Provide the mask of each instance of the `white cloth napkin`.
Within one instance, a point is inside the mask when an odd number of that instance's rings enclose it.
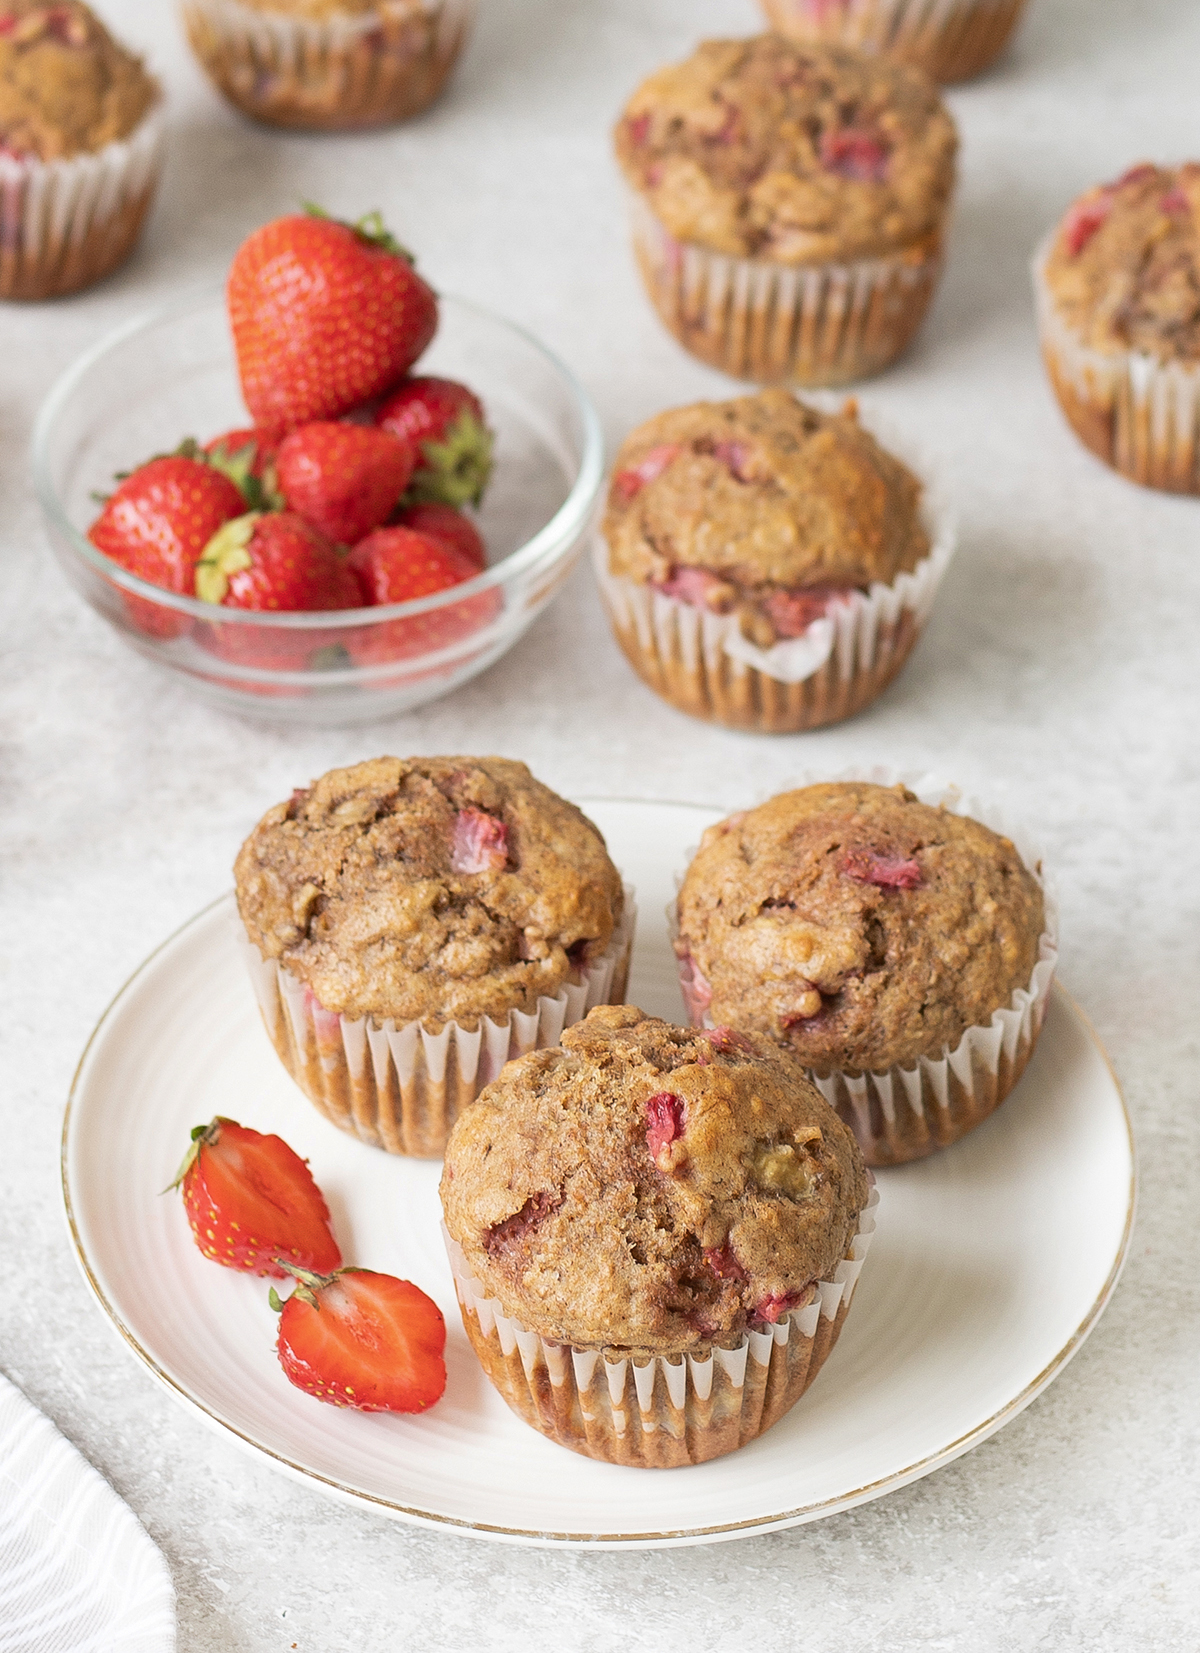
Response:
[[[0,1653],[174,1653],[176,1646],[174,1591],[165,1559],[126,1504],[41,1413],[0,1375]]]

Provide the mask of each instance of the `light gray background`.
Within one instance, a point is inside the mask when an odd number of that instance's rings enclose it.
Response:
[[[219,277],[243,234],[307,196],[349,216],[379,205],[432,279],[528,324],[574,365],[599,404],[610,442],[660,407],[732,388],[685,357],[657,325],[635,280],[606,132],[624,96],[646,72],[707,34],[755,29],[752,0],[484,0],[480,29],[448,97],[423,120],[370,138],[279,137],[226,110],[192,64],[166,0],[103,0],[104,15],[162,71],[170,94],[173,153],[144,247],[126,270],[90,296],[0,314],[0,840],[4,885],[0,1364],[128,1498],[171,1561],[184,1653],[381,1649],[759,1649],[1195,1649],[1198,1635],[1197,1082],[1197,620],[1200,613],[1200,503],[1145,493],[1109,474],[1076,444],[1055,409],[1037,361],[1026,266],[1035,243],[1075,192],[1139,159],[1197,156],[1200,11],[1193,0],[1035,0],[1017,46],[986,79],[949,95],[963,134],[962,183],[946,281],[919,344],[903,364],[863,394],[942,454],[962,518],[962,547],[925,638],[900,682],[852,724],[803,738],[745,737],[692,724],[639,686],[612,645],[585,569],[507,659],[450,699],[389,725],[308,735],[242,723],[207,709],[125,649],[66,586],[49,560],[27,478],[26,439],[36,408],[57,373],[107,329],[185,284]],[[235,848],[264,807],[331,765],[384,751],[499,751],[523,757],[557,789],[741,804],[806,768],[878,761],[935,768],[1028,818],[1049,850],[1063,899],[1063,979],[1097,1024],[1125,1086],[1141,1141],[1142,1210],[1125,1279],[1097,1333],[1052,1388],[1003,1433],[947,1469],[872,1506],[782,1535],[687,1551],[625,1555],[524,1552],[414,1530],[347,1509],[271,1473],[173,1404],[119,1345],[75,1272],[59,1206],[57,1159],[62,1105],[80,1047],[113,992],[154,945],[226,886]]]

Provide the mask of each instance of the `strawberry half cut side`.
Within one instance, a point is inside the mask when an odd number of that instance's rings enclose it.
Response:
[[[225,1266],[283,1280],[289,1263],[327,1272],[339,1268],[342,1254],[331,1231],[328,1207],[306,1163],[279,1136],[264,1134],[219,1116],[207,1125],[194,1128],[190,1148],[171,1187],[181,1187],[186,1213],[197,1244],[205,1256]]]
[[[272,1287],[270,1305],[280,1313],[277,1351],[283,1371],[293,1385],[327,1404],[363,1411],[415,1413],[427,1410],[445,1393],[445,1321],[436,1304],[413,1283],[369,1270],[348,1268],[326,1275],[294,1266],[288,1270],[299,1282],[291,1296],[282,1302]]]

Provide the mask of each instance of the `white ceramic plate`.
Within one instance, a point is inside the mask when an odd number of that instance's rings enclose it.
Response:
[[[174,1395],[257,1454],[313,1485],[406,1520],[516,1542],[625,1548],[701,1542],[792,1526],[879,1496],[948,1462],[1003,1426],[1059,1372],[1096,1322],[1117,1280],[1133,1222],[1134,1178],[1129,1120],[1103,1052],[1074,1003],[1056,988],[1038,1051],[1017,1091],[988,1123],[945,1154],[880,1176],[879,1229],[841,1341],[811,1392],[777,1427],[741,1451],[703,1467],[648,1472],[590,1462],[547,1441],[513,1417],[479,1371],[462,1331],[438,1230],[437,1165],[392,1158],[338,1132],[312,1110],[280,1066],[263,1030],[236,946],[236,912],[228,896],[197,916],[144,963],[102,1019],[82,1059],[65,1117],[63,1185],[72,1238],[87,1281],[127,1344]],[[415,1419],[337,1411],[292,1389],[276,1364],[266,1284],[211,1265],[193,1245],[178,1195],[164,1195],[194,1126],[219,1112],[263,1131],[276,1131],[312,1162],[347,1260],[412,1278],[440,1301],[449,1326],[447,1395],[430,1413]],[[639,897],[640,927],[630,998],[675,1020],[682,1015],[664,916],[676,871],[714,813],[683,805],[585,800]]]

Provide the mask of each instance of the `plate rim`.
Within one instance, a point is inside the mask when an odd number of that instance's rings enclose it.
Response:
[[[418,1509],[344,1483],[301,1464],[257,1440],[215,1412],[164,1369],[128,1327],[102,1287],[85,1250],[72,1201],[69,1164],[72,1120],[84,1071],[93,1050],[121,1001],[159,956],[220,907],[230,904],[234,891],[227,890],[186,919],[146,955],[114,993],[90,1032],[73,1074],[64,1111],[60,1148],[61,1188],[64,1214],[76,1264],[112,1328],[163,1388],[209,1426],[302,1483],[310,1483],[344,1501],[429,1530],[534,1547],[619,1550],[695,1546],[757,1536],[802,1525],[850,1509],[904,1487],[946,1465],[988,1439],[1026,1408],[1070,1362],[1097,1324],[1112,1297],[1128,1256],[1138,1201],[1138,1155],[1131,1117],[1120,1079],[1088,1015],[1056,977],[1050,990],[1077,1019],[1105,1066],[1121,1108],[1129,1156],[1129,1183],[1124,1224],[1112,1267],[1091,1306],[1050,1362],[1019,1392],[994,1413],[939,1450],[848,1492],[773,1514],[701,1527],[631,1533],[562,1532],[475,1522]],[[584,794],[577,802],[658,806],[720,814],[720,807],[687,801]]]

